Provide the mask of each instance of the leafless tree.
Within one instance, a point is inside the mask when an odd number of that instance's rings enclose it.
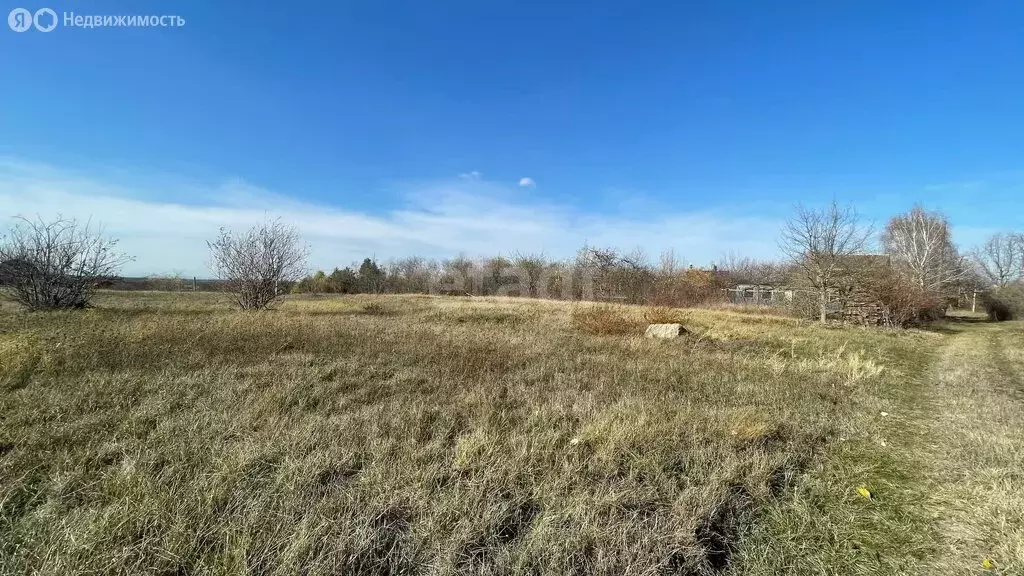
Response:
[[[938,212],[928,211],[918,205],[913,207],[908,213],[896,216],[891,219],[882,234],[882,244],[887,254],[891,256],[896,267],[920,288],[943,296],[969,273],[969,266],[952,241],[950,226],[946,217]]]
[[[683,267],[683,266],[679,259],[676,257],[674,249],[667,249],[660,254],[659,261],[659,268],[658,273],[664,277],[672,276],[678,273]]]
[[[587,288],[572,261],[550,260],[544,267],[540,282],[541,297],[551,299],[584,299],[588,296]]]
[[[770,285],[784,283],[785,267],[777,262],[766,260],[759,260],[748,257],[743,257],[731,252],[722,256],[717,266],[718,270],[729,273],[732,282],[740,284]]]
[[[978,270],[991,285],[1002,287],[1024,280],[1024,233],[1012,233],[1006,234],[1000,233],[992,236],[980,247],[974,250],[972,258]]]
[[[13,299],[31,310],[78,308],[86,307],[92,296],[95,283],[116,275],[121,265],[131,259],[116,250],[117,240],[104,237],[101,228],[59,216],[49,223],[38,216],[35,220],[19,217],[6,235],[0,239],[0,284],[7,286]]]
[[[825,323],[833,293],[845,283],[851,273],[850,266],[851,257],[864,252],[872,233],[871,227],[862,223],[861,219],[853,207],[840,207],[834,200],[827,209],[815,210],[798,205],[795,214],[783,227],[780,243],[780,247],[808,283],[817,292],[819,319]]]
[[[524,297],[538,297],[542,291],[541,280],[544,274],[548,264],[547,258],[543,253],[533,254],[519,253],[514,256],[512,261],[520,284],[520,295]]]
[[[423,293],[428,292],[430,284],[432,279],[430,267],[431,263],[421,257],[413,256],[400,259],[394,262],[393,271],[389,270],[389,276],[397,279],[400,283],[400,290],[406,292]]]
[[[474,271],[477,267],[471,259],[461,253],[455,257],[442,261],[440,265],[441,275],[436,285],[432,290],[436,290],[443,294],[456,295],[472,295],[477,286],[474,286]]]
[[[477,267],[481,289],[481,293],[488,295],[505,295],[505,288],[509,285],[509,280],[506,276],[512,266],[512,262],[501,255],[483,259]]]
[[[627,253],[621,253],[617,248],[594,248],[586,245],[577,252],[576,266],[581,273],[585,282],[591,284],[587,290],[596,300],[616,300],[632,303],[644,302],[653,287],[657,271],[651,266],[645,253],[639,248]]]
[[[235,234],[223,227],[217,239],[208,243],[211,253],[210,265],[217,277],[225,282],[229,290],[235,294],[237,304],[244,309],[263,309],[277,299],[284,289],[281,283],[296,281],[306,273],[306,263],[309,251],[297,228],[284,224],[279,218],[256,226],[241,234]]]

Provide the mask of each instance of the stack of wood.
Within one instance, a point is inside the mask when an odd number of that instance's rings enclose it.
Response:
[[[887,310],[876,300],[867,295],[855,294],[844,305],[842,311],[842,320],[848,323],[873,326],[883,325],[887,323]]]

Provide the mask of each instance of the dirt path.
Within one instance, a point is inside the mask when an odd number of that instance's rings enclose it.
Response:
[[[859,410],[852,420],[839,423],[843,435],[823,460],[796,487],[792,498],[763,511],[737,565],[736,574],[771,576],[781,574],[887,576],[945,576],[949,575],[1024,576],[1024,323],[952,322],[938,329],[948,333],[927,338],[934,346],[921,346],[912,358],[893,358],[891,364],[900,376],[891,390],[872,391],[857,398]]]
[[[918,414],[921,418],[913,426],[917,436],[915,460],[923,465],[926,513],[936,520],[942,539],[938,554],[928,562],[931,574],[1024,574],[1024,326],[1018,323],[996,324],[965,324],[952,326],[956,332],[934,368]]]

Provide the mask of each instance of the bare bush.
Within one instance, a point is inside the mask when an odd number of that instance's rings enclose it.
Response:
[[[703,306],[726,302],[727,298],[724,290],[727,286],[724,275],[715,271],[692,268],[670,274],[658,274],[650,293],[648,303],[657,306],[692,307]]]
[[[826,320],[833,294],[848,278],[852,272],[849,267],[850,257],[862,253],[867,247],[872,232],[870,227],[863,224],[853,207],[840,207],[834,200],[827,209],[815,210],[797,206],[795,215],[784,226],[780,243],[780,247],[799,271],[801,276],[817,293],[819,319],[823,324]]]
[[[285,224],[278,219],[255,226],[244,233],[236,235],[223,227],[217,239],[208,243],[211,253],[211,267],[216,274],[236,296],[236,302],[242,309],[263,309],[278,298],[284,288],[281,284],[296,281],[304,275],[309,250],[297,228]]]
[[[131,259],[116,250],[118,240],[104,237],[101,228],[93,228],[90,222],[81,223],[58,216],[54,221],[47,222],[39,218],[32,220],[21,217],[16,218],[16,223],[0,241],[0,285],[6,285],[13,299],[31,310],[83,308],[90,302],[96,283],[116,275],[121,265]]]
[[[585,246],[577,254],[576,267],[582,276],[592,283],[593,297],[598,300],[612,300],[636,304],[646,302],[651,292],[655,277],[655,270],[648,262],[645,254],[639,248],[630,253],[622,253],[614,248],[596,248]]]
[[[862,275],[859,279],[862,288],[872,301],[881,307],[880,324],[892,327],[906,327],[936,320],[944,316],[945,300],[939,293],[923,287],[897,270],[890,267],[878,267]]]

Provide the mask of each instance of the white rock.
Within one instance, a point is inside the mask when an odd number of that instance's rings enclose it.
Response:
[[[676,338],[685,333],[686,331],[681,324],[675,323],[670,324],[652,324],[648,326],[645,332],[645,337],[652,338]]]

